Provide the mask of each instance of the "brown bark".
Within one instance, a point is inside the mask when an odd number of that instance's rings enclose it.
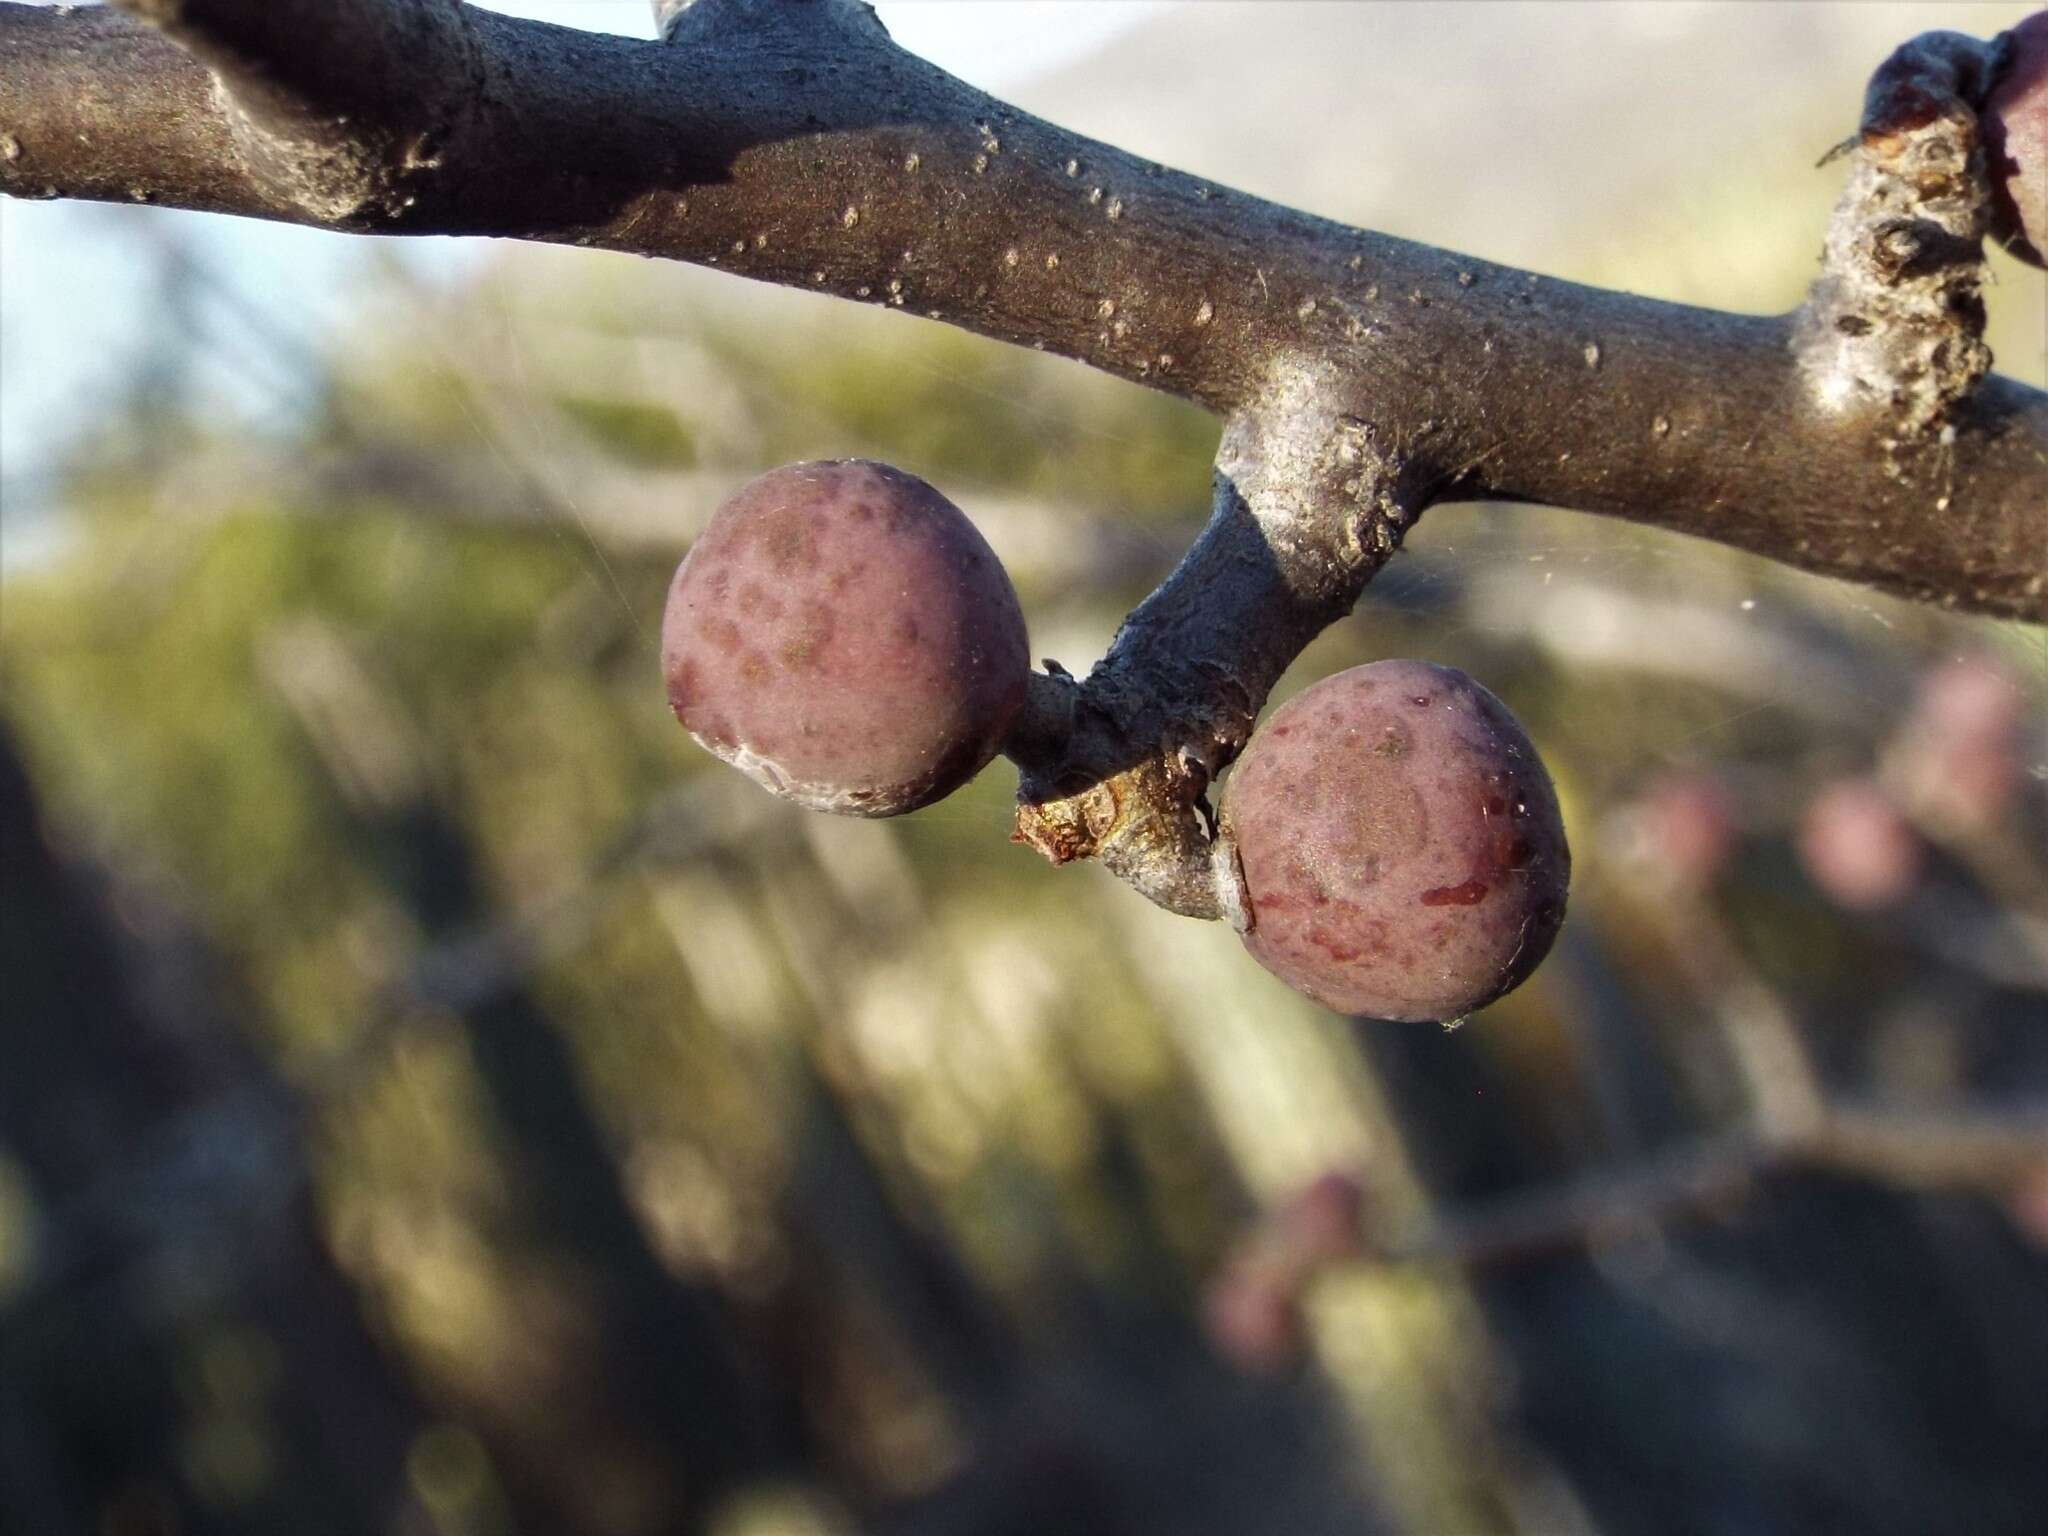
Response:
[[[2010,50],[1943,32],[1907,45],[1877,73],[1814,297],[1792,316],[1742,317],[1589,288],[1321,220],[1142,160],[1019,112],[901,51],[855,0],[707,0],[663,8],[665,42],[588,35],[435,0],[120,0],[133,15],[0,5],[0,191],[168,204],[363,232],[517,236],[662,256],[898,308],[1053,352],[1200,402],[1228,418],[1212,523],[1179,572],[1133,615],[1103,668],[1083,684],[1045,678],[1030,732],[1012,745],[1026,768],[1020,835],[1057,858],[1094,854],[1173,909],[1215,917],[1231,906],[1196,809],[1207,781],[1240,747],[1271,684],[1308,638],[1349,608],[1425,507],[1447,497],[1564,504],[1709,538],[1805,569],[1980,613],[2048,620],[2048,394],[1988,372],[1979,292],[1989,196],[1976,114]]]

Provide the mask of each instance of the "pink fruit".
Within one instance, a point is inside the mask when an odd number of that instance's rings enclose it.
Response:
[[[1393,1020],[1439,1021],[1459,1018],[1498,997],[1525,978],[1547,953],[1563,919],[1570,859],[1555,793],[1535,749],[1505,706],[1462,672],[1417,661],[1393,660],[1352,669],[1308,687],[1258,728],[1225,786],[1221,820],[1242,868],[1252,923],[1243,940],[1254,957],[1289,985],[1336,1011]]]
[[[924,481],[883,464],[845,460],[802,463],[771,471],[741,489],[722,505],[675,574],[664,619],[662,657],[669,701],[679,721],[709,750],[775,792],[815,809],[866,816],[890,816],[932,803],[973,777],[997,752],[1024,698],[1029,666],[1025,627],[1014,590],[996,557],[964,514]]]
[[[1922,844],[1895,804],[1875,782],[1865,779],[1848,779],[1829,784],[1806,808],[1798,834],[1798,854],[1809,876],[1821,890],[1842,906],[1860,910],[1883,908],[1903,899],[1918,881],[1923,861]]]
[[[1322,1174],[1283,1203],[1274,1220],[1274,1237],[1279,1246],[1306,1270],[1356,1253],[1363,1239],[1363,1190],[1357,1178],[1335,1170]]]
[[[1637,806],[1648,859],[1679,885],[1697,888],[1709,885],[1722,873],[1738,844],[1735,802],[1726,787],[1709,773],[1672,773],[1653,782]]]
[[[2024,779],[2022,732],[2026,710],[2017,681],[1989,657],[1975,655],[1954,659],[1928,672],[1921,681],[1915,708],[1895,738],[1891,756],[1900,787],[1917,814],[1935,826],[1957,833],[1979,832],[1998,823],[2017,799]]]
[[[1305,1327],[1299,1295],[1299,1275],[1240,1257],[1208,1286],[1203,1296],[1202,1319],[1205,1333],[1218,1353],[1244,1371],[1263,1374],[1280,1371],[1299,1357],[1305,1342]]]
[[[2031,15],[2011,30],[2014,52],[2007,69],[1988,97],[1982,119],[1988,167],[1993,185],[1993,235],[2015,255],[2039,267],[2048,259],[2048,10]]]

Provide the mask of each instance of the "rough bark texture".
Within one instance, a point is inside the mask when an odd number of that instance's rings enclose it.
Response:
[[[1168,170],[1018,112],[900,50],[855,0],[661,0],[662,43],[589,35],[433,0],[119,0],[132,15],[0,5],[0,191],[151,202],[366,232],[507,235],[671,257],[906,310],[1072,358],[1202,403],[1228,418],[1212,523],[1179,571],[1131,617],[1101,669],[1084,684],[1048,677],[1012,752],[1025,767],[1020,836],[1058,859],[1095,854],[1162,904],[1202,916],[1229,912],[1231,880],[1215,878],[1201,792],[1241,745],[1272,682],[1312,635],[1349,608],[1425,506],[1447,496],[1570,505],[1710,538],[1803,568],[1986,614],[2048,620],[2048,395],[1989,372],[1978,291],[1989,202],[1977,113],[2011,50],[1943,32],[1911,43],[1877,72],[1813,299],[1789,317],[1735,316],[1586,288],[1321,220]]]

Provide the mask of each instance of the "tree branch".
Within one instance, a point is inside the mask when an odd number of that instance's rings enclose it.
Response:
[[[675,16],[674,46],[586,34],[434,0],[354,0],[342,7],[232,0],[132,0],[217,61],[242,109],[248,74],[322,111],[406,124],[415,133],[461,123],[408,177],[414,202],[368,202],[336,215],[253,172],[236,143],[230,113],[197,59],[112,12],[0,5],[0,125],[19,150],[0,164],[0,191],[151,202],[338,228],[549,239],[681,259],[914,311],[1005,340],[1037,345],[1231,412],[1267,396],[1277,373],[1312,358],[1347,413],[1407,443],[1463,495],[1542,501],[1630,517],[1958,607],[2048,619],[2048,396],[2006,379],[1986,378],[1950,450],[1956,481],[1945,511],[1871,450],[1872,432],[1808,407],[1788,359],[1789,319],[1727,315],[1564,283],[1320,220],[1179,174],[1017,112],[896,48],[863,10],[812,0],[700,0]],[[262,18],[303,10],[333,13],[315,34]],[[381,27],[393,68],[361,68]]]
[[[1789,317],[1731,315],[1587,288],[1314,218],[1144,161],[1021,113],[902,51],[855,0],[661,0],[662,43],[584,34],[437,0],[120,0],[164,30],[113,13],[0,6],[0,191],[168,204],[363,232],[518,236],[673,258],[908,311],[1060,354],[1202,403],[1228,418],[1213,521],[1184,566],[1126,625],[1104,666],[1084,684],[1044,681],[1030,727],[1011,747],[1026,769],[1020,836],[1059,858],[1092,853],[1175,911],[1227,914],[1233,882],[1213,868],[1200,795],[1242,742],[1274,678],[1322,625],[1348,609],[1424,507],[1443,497],[1558,503],[1710,538],[1803,568],[1982,613],[2048,621],[2048,394],[1987,372],[1978,290],[1988,194],[1976,116],[2003,49],[1946,33],[1911,44],[1878,72],[1813,300]]]
[[[1692,1141],[1565,1185],[1508,1197],[1406,1230],[1366,1240],[1365,1262],[1388,1263],[1447,1261],[1477,1265],[1504,1263],[1643,1230],[1686,1214],[1739,1199],[1764,1177],[1797,1168],[1829,1170],[1909,1187],[1985,1189],[2016,1181],[2048,1160],[2048,1107],[2024,1103],[2010,1108],[1933,1113],[1838,1105],[1799,1133],[1773,1137],[1746,1130]]]

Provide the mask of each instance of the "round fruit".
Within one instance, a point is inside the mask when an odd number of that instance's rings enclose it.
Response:
[[[1856,910],[1876,910],[1905,900],[1919,880],[1925,856],[1919,836],[1884,789],[1871,779],[1843,779],[1826,786],[1805,808],[1796,841],[1800,861],[1815,884],[1838,904]]]
[[[1679,886],[1696,890],[1710,886],[1730,864],[1739,847],[1738,809],[1727,787],[1711,773],[1671,772],[1653,781],[1635,807],[1644,861]]]
[[[2048,260],[2048,12],[2037,12],[2011,29],[2012,54],[2005,72],[1989,96],[1982,119],[1993,197],[1993,234],[2017,257],[2038,267]]]
[[[897,815],[936,801],[974,776],[997,752],[1024,698],[1029,668],[1026,631],[1014,589],[993,552],[961,511],[924,481],[883,464],[841,460],[800,463],[772,471],[743,487],[721,506],[676,573],[668,598],[661,651],[669,701],[678,719],[703,746],[777,793],[816,809],[865,816]]]
[[[1314,684],[1277,710],[1254,735],[1225,785],[1221,822],[1241,865],[1251,922],[1243,941],[1256,959],[1293,988],[1339,1012],[1402,1021],[1453,1021],[1495,999],[1523,980],[1548,952],[1565,912],[1570,856],[1553,787],[1533,746],[1506,707],[1465,673],[1417,661],[1391,660],[1355,668]]]

